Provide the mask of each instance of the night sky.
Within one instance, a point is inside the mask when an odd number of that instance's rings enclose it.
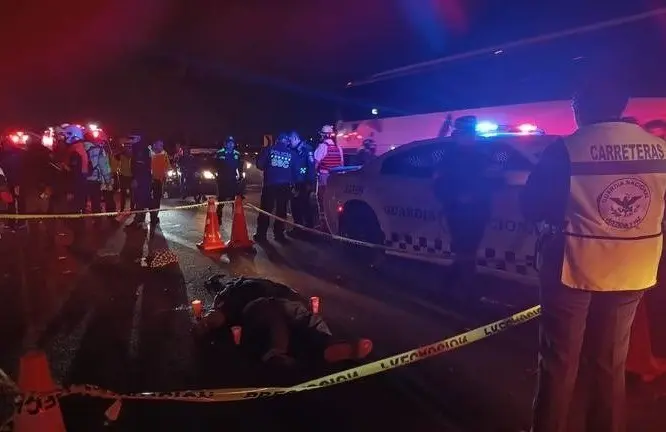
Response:
[[[230,133],[252,142],[262,134],[295,127],[310,134],[321,122],[334,122],[340,114],[346,118],[368,117],[373,106],[379,106],[381,114],[401,114],[568,97],[571,87],[571,75],[581,61],[601,54],[612,58],[617,67],[630,67],[637,95],[664,96],[666,15],[615,29],[446,64],[427,73],[349,89],[344,85],[383,71],[418,62],[666,6],[665,0],[636,0],[628,2],[558,0],[550,3],[520,0],[294,0],[278,1],[246,0],[110,0],[86,1],[64,0],[2,0],[0,16],[0,127],[40,128],[53,123],[98,121],[114,134],[135,131],[168,138],[187,137],[204,143]]]

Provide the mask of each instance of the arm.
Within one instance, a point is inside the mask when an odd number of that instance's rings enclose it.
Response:
[[[324,158],[327,154],[327,145],[324,143],[320,143],[314,152],[315,165],[318,165]]]
[[[261,151],[257,157],[256,164],[257,168],[262,171],[264,171],[268,164],[270,149],[269,147],[264,147]]]
[[[570,166],[568,153],[564,141],[560,139],[545,149],[540,160],[530,175],[520,197],[520,201],[522,213],[526,220],[532,222],[539,222],[543,221],[553,224],[562,224],[568,200],[570,183]]]

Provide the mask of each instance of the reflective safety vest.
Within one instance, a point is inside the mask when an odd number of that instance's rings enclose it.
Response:
[[[638,125],[619,122],[606,122],[583,127],[565,139],[571,166],[570,193],[565,216],[565,246],[561,281],[565,286],[592,291],[611,291],[640,290],[654,286],[662,250],[662,222],[664,215],[666,184],[666,142],[646,132]]]
[[[344,165],[344,161],[342,152],[341,148],[328,139],[325,143],[327,147],[327,151],[326,154],[319,164],[319,169],[324,171],[328,171],[334,168],[340,167]]]

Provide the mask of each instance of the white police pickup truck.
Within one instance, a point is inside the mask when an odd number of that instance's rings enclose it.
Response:
[[[362,167],[345,167],[331,175],[324,199],[326,218],[333,233],[370,243],[385,245],[392,254],[444,264],[451,263],[450,237],[441,205],[435,197],[433,189],[434,170],[445,154],[453,138],[445,137],[405,144],[379,156]],[[494,195],[493,214],[478,253],[478,264],[481,271],[529,282],[536,282],[535,258],[536,226],[523,220],[519,206],[519,193],[545,147],[556,140],[558,136],[546,135],[529,124],[515,128],[506,128],[480,122],[477,126],[477,145],[482,146],[502,169],[506,185]]]

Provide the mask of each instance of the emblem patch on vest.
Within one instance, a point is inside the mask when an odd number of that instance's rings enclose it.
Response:
[[[601,217],[609,226],[618,229],[629,229],[637,227],[645,218],[648,212],[651,200],[651,192],[647,184],[637,178],[624,178],[615,181],[608,185],[598,197],[598,210]]]

